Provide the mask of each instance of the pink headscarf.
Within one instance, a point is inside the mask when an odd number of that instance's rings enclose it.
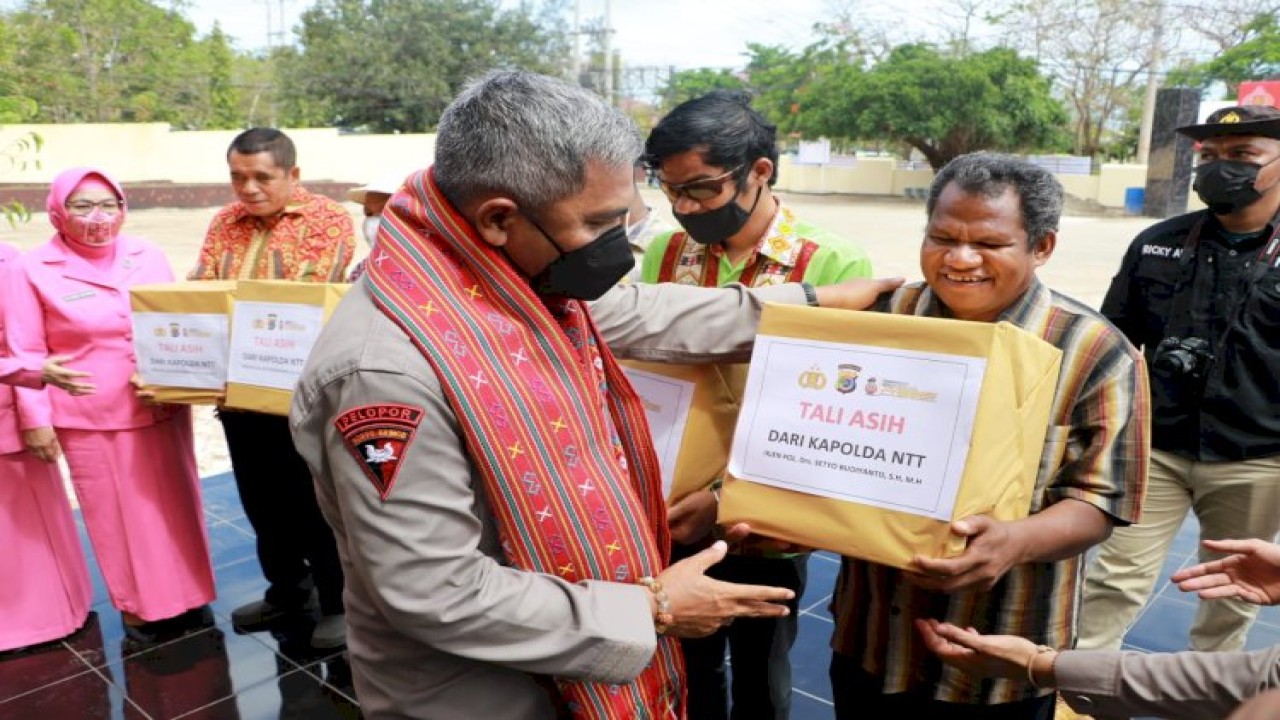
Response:
[[[119,184],[104,171],[88,167],[76,167],[61,172],[53,181],[46,202],[46,208],[50,222],[64,242],[75,251],[82,254],[99,254],[92,251],[113,252],[111,246],[96,248],[71,240],[68,234],[71,218],[66,206],[67,199],[85,182],[95,185],[104,185],[113,191],[117,198],[123,203],[125,196]],[[125,219],[127,210],[122,206],[114,224],[113,240],[117,237]]]

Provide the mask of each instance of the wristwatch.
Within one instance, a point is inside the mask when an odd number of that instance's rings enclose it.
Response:
[[[811,307],[820,307],[815,287],[808,282],[801,282],[800,284],[804,293],[807,305]]]

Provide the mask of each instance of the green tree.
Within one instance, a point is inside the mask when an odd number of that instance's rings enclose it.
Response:
[[[216,129],[230,129],[240,127],[245,121],[240,112],[240,89],[234,84],[235,54],[230,45],[228,38],[217,22],[208,37],[204,42],[209,70],[208,79],[209,120],[205,127]]]
[[[7,123],[19,123],[27,121],[36,115],[39,105],[33,100],[20,94],[20,87],[7,72],[0,72],[0,126]],[[22,169],[31,164],[39,164],[35,157],[43,143],[41,136],[29,131],[0,145],[0,174],[9,169]],[[30,213],[21,202],[0,197],[0,214],[11,226],[30,218]],[[11,31],[4,25],[0,23],[0,70],[11,65],[14,47],[10,36]]]
[[[784,136],[795,130],[796,118],[805,86],[810,82],[819,65],[819,54],[813,46],[804,51],[797,53],[780,46],[770,46],[754,43],[747,43],[749,60],[745,70],[755,98],[752,105],[776,125]]]
[[[1035,63],[1004,47],[956,58],[944,55],[930,45],[913,44],[896,47],[885,60],[866,71],[847,65],[815,81],[808,91],[809,107],[802,115],[802,124],[808,132],[840,138],[889,139],[905,142],[921,152],[936,170],[958,155],[982,149],[1016,152],[1054,147],[1061,142],[1061,130],[1067,117],[1060,103],[1051,96],[1049,80],[1038,73]]]
[[[738,90],[746,90],[747,83],[736,73],[730,69],[696,68],[677,71],[668,78],[666,86],[662,93],[664,109],[668,111],[681,103],[719,89]]]
[[[293,125],[318,124],[366,128],[380,132],[422,132],[434,127],[440,114],[468,79],[492,69],[514,67],[556,74],[562,69],[565,43],[528,2],[506,10],[498,0],[318,0],[301,18],[298,47],[277,57],[282,122]]]
[[[1073,149],[1076,154],[1097,156],[1113,135],[1121,131],[1131,107],[1141,102],[1151,56],[1151,43],[1156,22],[1157,2],[1132,2],[1128,0],[1010,0],[1002,12],[991,18],[1006,33],[1002,43],[1031,57],[1052,80],[1055,95],[1063,99],[1069,109],[1073,130]]]
[[[785,135],[804,130],[802,118],[813,97],[814,89],[822,87],[827,78],[863,67],[871,56],[868,42],[842,24],[838,26],[819,25],[820,40],[797,52],[782,47],[747,43],[749,59],[746,69],[749,84],[755,96],[754,106],[779,127],[780,132]]]
[[[183,128],[204,126],[212,116],[209,99],[211,56],[205,44],[196,37],[195,28],[180,12],[181,2],[164,7],[148,0],[30,0],[18,10],[0,15],[12,53],[0,67],[0,74],[12,80],[40,105],[35,121],[46,122],[164,121]]]
[[[1227,87],[1226,97],[1236,98],[1240,82],[1280,76],[1280,21],[1275,13],[1264,13],[1256,16],[1242,28],[1246,38],[1240,43],[1224,49],[1207,62],[1171,72],[1168,79],[1170,84],[1207,88],[1215,82],[1221,82]]]
[[[265,53],[249,54],[237,54],[234,59],[232,72],[233,84],[239,91],[237,111],[242,127],[277,126],[279,101],[276,83],[278,59],[296,52],[293,48],[277,48],[271,56]],[[305,124],[309,126],[319,124],[319,121]],[[318,118],[320,113],[312,113]]]

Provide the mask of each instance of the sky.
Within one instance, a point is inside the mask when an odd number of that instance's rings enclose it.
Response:
[[[746,43],[752,42],[801,48],[813,40],[812,25],[830,17],[833,0],[612,0],[613,46],[621,51],[624,64],[631,66],[720,67],[742,67]],[[218,20],[224,31],[236,38],[239,49],[252,50],[268,46],[268,27],[277,38],[280,26],[291,30],[304,10],[312,4],[309,0],[188,0],[186,13],[203,34]],[[885,22],[906,23],[928,33],[934,0],[896,0],[892,6],[899,15],[882,17]],[[579,0],[583,21],[603,16],[605,0]],[[514,5],[516,0],[502,0],[507,5]]]

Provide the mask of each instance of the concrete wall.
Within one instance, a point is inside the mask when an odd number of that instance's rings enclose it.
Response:
[[[109,171],[126,184],[161,182],[182,184],[227,183],[227,171],[224,159],[227,147],[238,131],[174,131],[165,123],[138,124],[14,125],[0,127],[0,150],[33,131],[45,140],[36,164],[0,166],[0,184],[23,184],[45,186],[62,169],[78,165],[94,165]],[[370,135],[343,134],[333,129],[285,129],[297,146],[302,180],[312,183],[361,184],[386,175],[404,175],[430,165],[434,154],[435,134]],[[906,196],[919,195],[932,179],[931,170],[902,169],[893,158],[859,158],[847,164],[798,165],[786,154],[780,160],[777,188],[783,192]],[[1069,194],[1113,208],[1123,208],[1126,188],[1145,186],[1146,166],[1105,164],[1098,175],[1058,175]]]
[[[1130,165],[1104,164],[1101,168],[1096,199],[1101,204],[1107,207],[1125,207],[1125,193],[1128,188],[1146,188],[1146,165]]]
[[[36,164],[28,162],[26,167],[0,167],[0,182],[47,184],[60,170],[81,165],[99,166],[124,183],[167,181],[175,183],[227,183],[226,150],[238,131],[172,131],[166,123],[130,124],[14,125],[0,127],[0,148],[8,148],[12,142],[34,131],[45,141]],[[341,134],[333,129],[285,129],[298,148],[298,164],[303,181],[329,181],[360,184],[387,174],[405,174],[429,165],[434,153],[434,134],[370,135]]]
[[[780,160],[777,189],[784,192],[829,193],[905,196],[917,195],[932,182],[933,172],[928,169],[907,169],[898,167],[898,161],[888,158],[861,158],[851,165],[799,165],[792,162],[792,157],[784,155]],[[1124,208],[1125,191],[1131,187],[1145,187],[1146,165],[1103,164],[1098,175],[1060,174],[1056,176],[1069,194],[1085,200],[1092,200],[1108,208]]]

